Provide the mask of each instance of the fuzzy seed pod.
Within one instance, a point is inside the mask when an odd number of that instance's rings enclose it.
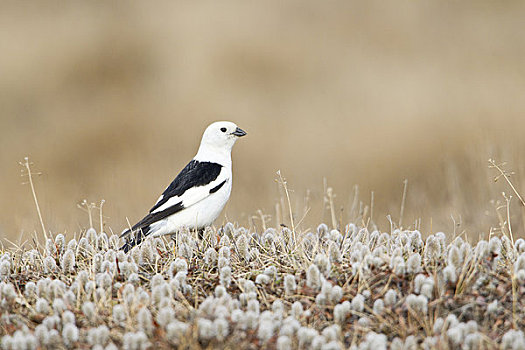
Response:
[[[266,268],[263,273],[272,279],[275,279],[277,276],[277,268],[273,265]]]
[[[151,245],[151,244],[150,240],[147,240],[143,242],[141,246],[139,246],[140,250],[140,252],[139,263],[142,265],[153,264],[154,262],[155,253]],[[179,253],[180,255],[180,250]]]
[[[151,333],[153,329],[152,316],[150,312],[146,307],[143,307],[138,311],[137,316],[137,323],[138,329],[139,329],[145,333],[149,334]]]
[[[336,285],[337,286],[333,286],[330,293],[330,299],[332,303],[337,303],[342,299],[343,295],[343,291],[341,287]]]
[[[229,260],[231,255],[231,251],[229,246],[224,246],[219,249],[219,258],[221,258],[221,257],[226,259]]]
[[[213,322],[207,319],[201,318],[197,319],[197,323],[199,338],[202,341],[208,341],[215,337],[215,330],[213,324]]]
[[[220,257],[218,260],[218,268],[219,270],[223,268],[224,267],[229,265],[229,260],[224,257]]]
[[[237,238],[236,243],[236,245],[240,255],[245,261],[250,261],[249,245],[247,237],[245,235],[241,235]]]
[[[0,279],[3,278],[7,278],[10,276],[11,268],[11,262],[7,260],[4,260],[0,262]]]
[[[65,242],[65,238],[63,234],[57,234],[56,238],[55,236],[55,241],[54,243],[57,251],[59,255],[63,254],[66,245]]]
[[[169,340],[171,343],[176,345],[180,343],[184,336],[187,332],[189,328],[189,325],[185,323],[175,320],[171,322],[166,326],[166,335]]]
[[[12,283],[7,283],[2,286],[0,295],[4,298],[5,298],[7,302],[12,303],[13,303],[15,299],[17,296],[17,294],[14,287]],[[1,287],[1,283],[0,285]]]
[[[76,320],[75,316],[72,311],[67,310],[62,313],[62,324],[64,325],[70,323],[75,324]]]
[[[113,320],[118,323],[122,323],[123,322],[127,319],[126,310],[125,306],[121,304],[116,304],[118,305],[113,306],[112,312]]]
[[[346,319],[350,312],[351,308],[350,302],[346,301],[343,302],[343,303],[335,305],[333,313],[334,315],[334,321],[341,324],[345,322]]]
[[[35,310],[37,313],[44,314],[44,315],[49,314],[50,310],[49,304],[48,303],[46,299],[42,298],[38,298],[35,305]]]
[[[279,299],[276,299],[272,304],[272,311],[278,318],[282,318],[284,314],[284,306],[283,302]]]
[[[224,266],[220,271],[220,282],[222,286],[228,287],[229,286],[231,282],[232,272],[230,266]]]
[[[489,251],[488,246],[488,242],[484,240],[480,240],[477,244],[475,249],[476,255],[477,255],[482,259],[486,258],[488,255]]]
[[[360,348],[365,349],[386,349],[387,347],[387,339],[386,335],[382,334],[378,334],[372,331],[368,333],[367,332],[364,342],[360,343]]]
[[[230,247],[231,245],[230,237],[226,235],[222,235],[220,239],[220,245],[224,247]]]
[[[82,237],[78,242],[76,252],[78,253],[85,254],[87,251],[87,247],[89,244],[89,242],[87,238],[86,237]]]
[[[109,329],[104,325],[98,327],[89,329],[87,339],[89,344],[92,345],[100,345],[102,346],[106,344],[109,338]]]
[[[216,339],[220,342],[224,341],[224,339],[228,336],[229,332],[229,323],[224,318],[220,317],[216,319],[215,319],[213,323],[213,327],[215,332]]]
[[[420,292],[422,287],[426,280],[426,276],[422,274],[418,274],[414,279],[414,290],[418,295]]]
[[[95,321],[96,315],[95,305],[91,302],[85,301],[82,306],[82,311],[84,315],[85,315],[88,321],[93,322]]]
[[[318,267],[320,272],[326,277],[328,277],[330,273],[331,266],[330,261],[326,255],[322,254],[318,253],[320,254],[317,254],[314,260],[315,265]]]
[[[300,328],[297,333],[297,336],[300,348],[305,348],[310,344],[312,343],[314,338],[318,336],[318,332],[314,329],[309,327],[300,327]]]
[[[445,324],[447,328],[452,328],[459,324],[459,322],[457,318],[454,314],[450,314],[446,317],[445,322]]]
[[[291,314],[295,319],[299,319],[303,313],[303,307],[301,303],[302,302],[297,301],[293,303],[291,309]]]
[[[159,310],[158,315],[157,313],[156,319],[157,323],[162,327],[166,327],[169,323],[173,321],[175,313],[175,312],[172,307],[167,307]]]
[[[313,339],[311,343],[311,348],[316,349],[321,349],[325,346],[326,342],[326,340],[324,336],[320,335],[316,335]]]
[[[123,337],[123,348],[131,350],[145,350],[149,348],[152,344],[148,341],[148,337],[143,331],[139,331],[135,333],[131,332],[125,333]]]
[[[321,223],[317,228],[317,233],[319,237],[322,237],[329,232],[329,229],[327,225],[323,223]]]
[[[98,236],[97,239],[96,244],[95,246],[100,250],[104,251],[108,249],[109,247],[109,240],[107,235],[105,232],[101,232]]]
[[[321,307],[327,305],[328,297],[327,295],[321,292],[321,293],[316,296],[315,303]]]
[[[358,294],[352,299],[351,306],[351,310],[359,312],[363,312],[365,299],[362,294]]]
[[[78,342],[79,336],[79,331],[77,327],[74,323],[69,323],[65,324],[62,330],[62,338],[64,342],[64,344],[68,347],[73,347],[74,343]]]
[[[164,283],[165,282],[164,277],[160,274],[156,273],[151,279],[150,284],[151,288],[153,288]]]
[[[104,260],[102,254],[98,253],[97,253],[93,256],[92,261],[92,269],[93,273],[97,273],[102,271],[102,263]]]
[[[46,279],[40,279],[38,280],[36,285],[37,289],[37,293],[38,297],[46,297],[47,295],[47,294],[49,283],[52,281],[48,278],[44,278]]]
[[[521,254],[525,252],[525,240],[522,238],[520,238],[516,240],[514,245],[516,250],[518,254]]]
[[[140,278],[138,274],[136,273],[132,273],[130,274],[129,275],[127,281],[132,284],[138,285],[140,282]]]
[[[445,323],[443,319],[444,318],[439,317],[434,321],[433,330],[434,334],[438,335],[441,334],[442,331]]]
[[[47,256],[44,260],[44,271],[47,275],[47,273],[51,273],[55,271],[57,267],[55,259],[51,256]]]
[[[494,236],[489,240],[488,249],[493,255],[498,255],[501,253],[502,247],[502,243],[500,239],[498,237]]]
[[[455,266],[451,265],[449,265],[443,269],[443,276],[444,280],[446,283],[455,284],[457,280],[456,270]]]
[[[525,347],[525,337],[523,331],[519,330],[515,330],[511,329],[506,332],[503,336],[501,342],[501,349],[505,350],[524,349]]]
[[[88,240],[91,245],[95,245],[97,240],[97,234],[95,229],[91,227],[86,232],[86,236]]]
[[[256,292],[256,287],[253,281],[243,279],[241,284],[242,286],[243,291],[247,293]]]
[[[374,301],[373,310],[374,314],[381,315],[384,311],[384,303],[382,299],[378,299]]]
[[[434,285],[434,281],[432,277],[427,277],[425,280],[425,281],[421,287],[421,289],[420,294],[426,296],[430,301],[433,297]]]
[[[463,348],[469,350],[475,350],[480,349],[482,341],[482,337],[481,337],[480,333],[471,333],[473,334],[468,334],[465,338],[463,344]]]
[[[249,311],[253,312],[258,315],[260,311],[260,306],[258,300],[254,299],[250,299],[247,304],[247,311]]]
[[[271,320],[261,320],[259,324],[259,328],[257,334],[258,337],[260,341],[264,343],[266,342],[273,336],[275,328],[275,323]]]
[[[260,254],[260,253],[259,249],[254,247],[250,249],[250,260],[257,260],[259,258]]]
[[[56,256],[58,252],[57,251],[54,241],[50,238],[49,237],[46,241],[45,248],[46,254],[48,257],[52,257]]]
[[[98,287],[105,289],[109,289],[112,285],[112,281],[113,283],[112,277],[109,273],[103,272],[102,273],[98,273],[95,278],[97,287]]]
[[[204,257],[204,261],[207,266],[213,265],[218,258],[218,255],[216,251],[212,248],[208,248],[205,253]]]
[[[337,324],[332,324],[334,325],[329,326],[324,329],[323,328],[322,334],[325,338],[328,341],[332,341],[338,339],[340,335],[341,331],[341,327]]]
[[[244,331],[245,323],[244,325],[245,319],[245,315],[243,311],[239,309],[234,309],[231,314],[231,318],[232,322],[237,323],[237,328],[243,329]]]
[[[70,308],[75,304],[76,300],[76,294],[71,290],[64,292],[63,298],[67,306]]]
[[[283,336],[279,336],[277,340],[277,350],[287,350],[292,348],[292,342],[290,338],[288,336],[282,335]]]
[[[431,260],[436,259],[441,255],[441,247],[439,239],[434,235],[431,235],[427,237],[425,248],[425,254],[427,258]]]
[[[45,318],[44,319],[42,322],[43,325],[47,327],[47,329],[52,329],[57,328],[60,324],[60,319],[58,316],[54,315],[50,315]]]
[[[519,284],[525,284],[525,271],[524,269],[520,269],[516,274],[516,278]]]
[[[130,261],[132,261],[138,264],[141,264],[141,255],[142,257],[141,251],[141,247],[139,246],[135,246],[131,251],[130,253],[131,259]]]
[[[31,281],[25,285],[24,296],[29,299],[32,299],[36,297],[37,287],[35,283]]]
[[[306,274],[307,278],[307,283],[306,281],[307,286],[313,289],[318,289],[321,285],[321,283],[320,272],[317,266],[318,265],[311,264],[308,269]]]
[[[265,285],[270,283],[271,281],[270,277],[267,275],[263,273],[264,274],[259,274],[256,278],[255,284],[263,284]]]
[[[34,333],[37,338],[41,344],[47,344],[48,342],[48,330],[46,326],[42,324],[40,324],[35,327]]]
[[[53,309],[55,314],[62,314],[66,308],[66,306],[62,298],[57,298],[53,300]]]
[[[421,264],[421,256],[417,253],[413,253],[407,260],[406,266],[407,268],[407,272],[410,274],[416,274],[422,271]]]
[[[517,259],[514,264],[514,273],[516,274],[521,270],[525,270],[525,253],[522,253]]]
[[[420,313],[426,314],[428,309],[428,302],[426,297],[422,295],[417,296],[413,294],[410,294],[406,299],[406,304],[412,309],[417,312],[422,312]]]
[[[294,293],[297,287],[294,275],[288,274],[286,276],[285,274],[284,280],[285,294],[290,295]]]
[[[62,258],[61,264],[62,270],[63,272],[68,273],[72,272],[74,270],[75,262],[75,254],[73,250],[69,249],[68,248]]]
[[[450,342],[453,346],[458,347],[461,345],[463,338],[463,332],[461,328],[459,327],[452,327],[454,328],[449,328],[446,333],[447,336]]]
[[[220,285],[217,285],[215,289],[215,297],[217,298],[221,298],[226,295],[227,295],[227,292],[224,286]]]
[[[406,266],[405,261],[402,256],[393,256],[391,261],[391,265],[392,271],[396,274],[400,276],[404,275],[406,272]]]
[[[330,259],[331,262],[340,262],[342,257],[341,256],[341,251],[339,248],[337,243],[335,242],[331,242],[329,246],[329,250],[328,252]]]
[[[453,245],[449,248],[447,260],[448,258],[448,265],[451,265],[457,268],[461,267],[462,260],[461,253],[459,249],[454,245]]]
[[[138,303],[144,305],[148,305],[150,302],[150,297],[148,293],[146,291],[138,289],[141,291],[139,292],[138,293]]]

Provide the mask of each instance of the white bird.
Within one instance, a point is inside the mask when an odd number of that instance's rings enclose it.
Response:
[[[121,237],[127,237],[126,243],[120,248],[126,252],[142,242],[146,236],[157,236],[174,233],[183,228],[202,230],[205,227],[211,225],[218,216],[229,199],[232,187],[232,170],[231,151],[233,146],[238,138],[247,134],[233,122],[221,121],[213,123],[207,127],[203,135],[197,154],[176,177],[162,194],[146,216],[136,224],[122,233]]]

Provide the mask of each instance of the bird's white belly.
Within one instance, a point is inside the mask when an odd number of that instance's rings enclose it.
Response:
[[[221,212],[228,200],[230,195],[232,186],[230,180],[225,183],[217,192],[211,194],[201,201],[165,219],[163,223],[159,223],[159,227],[154,234],[155,236],[160,235],[173,233],[184,227],[191,229],[196,229],[211,225]]]

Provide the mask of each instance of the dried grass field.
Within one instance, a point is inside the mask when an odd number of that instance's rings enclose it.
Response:
[[[519,1],[404,2],[303,0],[252,2],[231,0],[194,2],[4,2],[0,4],[0,331],[2,348],[178,348],[445,349],[524,349],[525,211],[520,195],[525,193],[525,98],[525,68],[524,3]],[[228,205],[201,242],[192,232],[180,232],[172,238],[150,240],[126,256],[117,250],[119,233],[147,211],[170,181],[195,153],[204,128],[214,120],[232,120],[249,133],[233,149],[233,191]],[[42,214],[38,217],[30,179]],[[31,177],[23,161],[29,156]]]
[[[119,238],[90,228],[82,238],[67,241],[62,234],[47,240],[45,246],[5,251],[0,257],[1,345],[3,349],[71,348],[126,349],[175,348],[306,349],[524,349],[525,240],[502,235],[472,244],[460,237],[448,240],[445,233],[439,232],[422,239],[420,231],[396,229],[389,233],[372,230],[350,223],[339,231],[321,223],[315,231],[306,233],[285,228],[269,228],[259,233],[229,223],[218,230],[207,229],[202,240],[196,239],[196,232],[182,231],[168,241],[158,238],[147,240],[127,255],[118,250]]]

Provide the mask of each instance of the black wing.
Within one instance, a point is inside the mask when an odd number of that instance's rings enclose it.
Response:
[[[127,235],[131,234],[129,238],[126,239],[126,243],[120,248],[126,253],[133,248],[133,246],[140,244],[144,238],[150,234],[150,225],[169,216],[181,211],[184,207],[181,202],[180,202],[164,210],[155,213],[149,214],[131,228],[122,233],[120,237],[123,237]]]
[[[219,176],[222,167],[219,163],[205,162],[200,162],[192,159],[186,166],[166,189],[162,194],[162,198],[150,209],[150,214],[152,212],[167,202],[171,197],[181,197],[188,189],[206,185],[213,181]]]
[[[184,209],[182,200],[171,206],[161,211],[153,212],[168,201],[172,197],[181,197],[188,189],[206,185],[215,180],[219,175],[222,167],[220,164],[209,162],[200,162],[192,159],[186,166],[177,176],[163,193],[161,198],[151,209],[149,214],[131,228],[122,233],[120,237],[123,237],[131,233],[136,233],[128,239],[122,248],[125,252],[129,251],[132,247],[141,243],[144,237],[150,233],[150,225],[168,217]],[[224,182],[210,191],[214,192],[224,184]]]

